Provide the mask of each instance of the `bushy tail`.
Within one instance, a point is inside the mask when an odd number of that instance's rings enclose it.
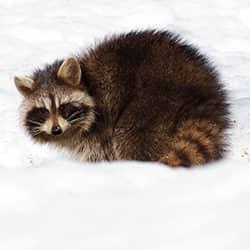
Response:
[[[225,150],[224,133],[224,128],[221,128],[216,124],[210,121],[203,119],[194,119],[183,122],[179,128],[174,132],[173,139],[169,143],[166,152],[160,160],[161,162],[174,167],[177,166],[183,166],[188,167],[194,165],[198,165],[206,163],[221,158]]]

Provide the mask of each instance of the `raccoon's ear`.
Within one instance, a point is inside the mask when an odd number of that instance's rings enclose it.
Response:
[[[19,77],[15,76],[14,79],[15,84],[18,90],[22,95],[26,96],[31,93],[34,89],[35,88],[35,84],[34,80],[30,79],[32,78],[24,77]]]
[[[70,57],[63,62],[59,69],[57,73],[57,77],[63,79],[66,83],[71,85],[73,86],[77,86],[80,84],[81,78],[81,70],[80,65],[78,61],[75,57]]]

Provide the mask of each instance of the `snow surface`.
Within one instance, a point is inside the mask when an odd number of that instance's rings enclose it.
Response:
[[[102,0],[54,0],[50,1],[32,0],[0,0],[0,149],[0,250],[81,250],[107,249],[156,250],[166,249],[221,250],[250,250],[250,80],[250,0],[205,0],[128,0],[124,1]],[[232,117],[235,126],[230,132],[231,144],[229,153],[226,159],[214,164],[190,170],[180,169],[174,170],[158,164],[131,162],[121,162],[93,164],[76,162],[68,156],[49,148],[33,144],[22,131],[18,123],[18,108],[21,98],[13,86],[13,74],[28,74],[36,67],[78,51],[101,39],[105,35],[132,29],[149,27],[154,28],[168,29],[179,33],[190,42],[200,47],[202,52],[207,54],[217,66],[232,100]]]

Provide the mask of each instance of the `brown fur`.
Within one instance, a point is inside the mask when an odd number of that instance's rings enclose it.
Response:
[[[104,160],[125,160],[158,161],[173,166],[187,166],[203,164],[221,158],[225,150],[225,129],[229,127],[227,97],[215,71],[206,58],[199,53],[195,48],[182,42],[178,37],[167,32],[150,31],[132,32],[107,39],[86,53],[78,56],[78,61],[71,58],[64,61],[57,61],[44,69],[36,71],[31,77],[35,83],[36,89],[23,101],[23,119],[28,131],[36,141],[52,143],[70,150],[81,160],[99,161]],[[67,115],[63,114],[59,106],[66,102],[69,114],[74,109],[82,109],[81,120],[72,125],[68,122],[62,134],[58,136],[51,135],[49,131],[33,136],[26,117],[32,116],[30,112],[36,107],[46,106],[46,101],[49,110],[46,119],[52,119],[52,125],[61,120],[67,121]],[[75,103],[76,106],[70,108],[69,103]],[[34,119],[40,115],[34,114]]]

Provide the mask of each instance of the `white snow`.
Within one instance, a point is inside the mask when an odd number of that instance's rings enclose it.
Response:
[[[53,0],[49,1],[27,0],[0,0],[0,167],[0,250],[60,250],[77,249],[92,250],[97,249],[118,250],[122,249],[141,250],[178,250],[186,249],[199,250],[250,250],[250,55],[250,0],[188,0],[128,0],[124,1],[106,0]],[[143,29],[148,27],[166,29],[180,33],[185,39],[201,48],[217,66],[232,100],[232,119],[236,122],[230,132],[231,147],[227,158],[217,163],[191,170],[181,169],[174,170],[159,164],[131,162],[98,163],[100,164],[79,163],[68,156],[51,148],[33,144],[18,125],[18,108],[21,98],[14,86],[12,77],[16,74],[29,74],[33,69],[57,58],[63,57],[87,47],[105,35],[137,28]]]

